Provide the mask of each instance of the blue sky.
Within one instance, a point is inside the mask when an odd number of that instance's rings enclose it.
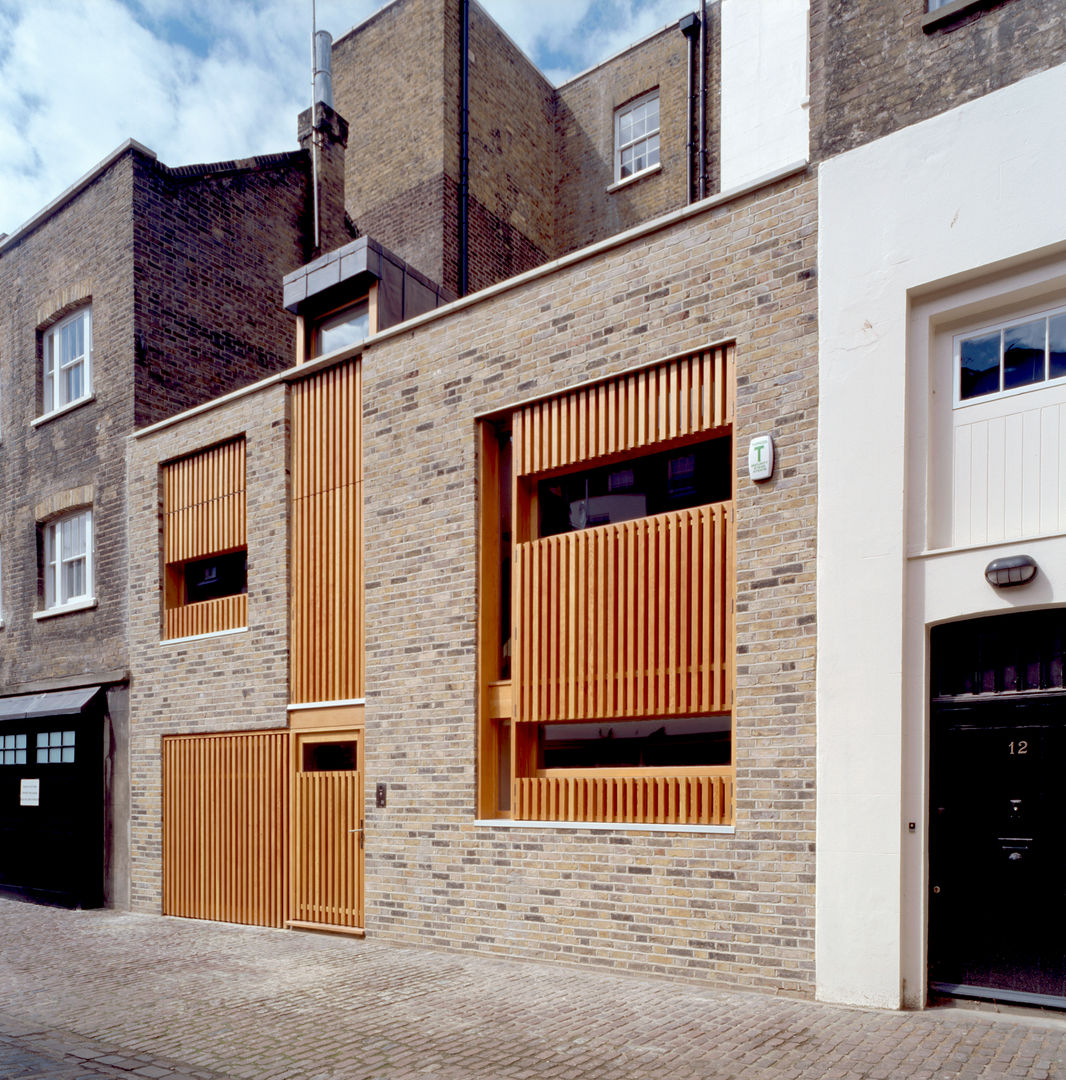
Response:
[[[156,151],[162,161],[173,166],[294,149],[296,116],[308,98],[311,0],[0,0],[0,232],[11,232],[131,136]],[[556,85],[696,7],[697,0],[481,0],[482,4]],[[337,37],[383,6],[375,0],[317,0],[317,25]]]

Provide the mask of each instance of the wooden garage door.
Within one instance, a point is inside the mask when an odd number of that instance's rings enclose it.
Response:
[[[290,738],[287,730],[170,737],[163,738],[163,912],[170,915],[278,927],[285,924],[288,893]]]

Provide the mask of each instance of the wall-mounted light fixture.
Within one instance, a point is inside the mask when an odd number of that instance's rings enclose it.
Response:
[[[993,560],[985,568],[984,575],[989,584],[998,588],[1023,585],[1031,581],[1037,573],[1037,564],[1031,556],[1025,555],[1017,555]]]

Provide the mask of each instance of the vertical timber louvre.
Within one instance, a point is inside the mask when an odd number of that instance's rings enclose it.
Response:
[[[362,781],[359,772],[312,772],[296,771],[294,779],[294,809],[291,919],[298,922],[352,928],[360,926],[359,834]]]
[[[703,715],[730,710],[730,683],[732,578],[729,569],[732,540],[732,506],[726,502],[552,536],[517,545],[515,560],[514,710],[517,722],[576,721]]]
[[[169,915],[283,928],[288,900],[289,732],[274,731],[163,737],[163,913]]]
[[[245,440],[238,438],[163,466],[164,532],[164,562],[169,566],[212,555],[235,551],[246,547]],[[242,594],[189,604],[169,598],[165,608],[164,635],[168,639],[247,626],[247,595]]]
[[[535,725],[729,714],[733,710],[734,506],[731,500],[538,538],[535,512],[525,503],[541,475],[639,455],[728,434],[734,423],[734,345],[712,347],[519,407],[511,416],[514,488],[513,532],[511,717],[516,727],[512,752],[512,815],[520,819],[730,825],[734,818],[734,770],[732,765],[639,770],[612,769],[536,770]]]
[[[339,365],[292,384],[292,576],[290,700],[295,703],[349,700],[364,697],[364,663],[362,530],[361,366],[358,360]]]
[[[730,345],[704,350],[652,367],[525,406],[514,413],[513,430],[515,476],[523,476],[589,461],[599,457],[646,448],[731,425],[734,417],[733,382],[734,347]]]

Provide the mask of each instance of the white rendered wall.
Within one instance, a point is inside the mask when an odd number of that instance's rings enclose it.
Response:
[[[1059,125],[1066,80],[1066,65],[1030,78],[820,165],[818,684],[817,995],[823,1000],[893,1008],[924,1000],[926,626],[935,620],[1066,600],[1066,540],[1053,537],[1023,545],[1043,567],[1040,581],[1013,595],[993,592],[981,579],[983,565],[1012,544],[928,554],[926,529],[930,437],[923,416],[929,411],[931,339],[940,308],[979,312],[979,301],[958,300],[972,279],[986,289],[1066,245],[1066,200],[1059,197],[1066,174],[1066,140],[1047,137]]]
[[[727,190],[809,157],[807,60],[808,0],[721,0],[721,190]]]

